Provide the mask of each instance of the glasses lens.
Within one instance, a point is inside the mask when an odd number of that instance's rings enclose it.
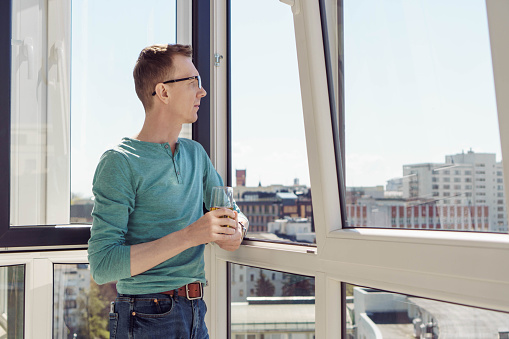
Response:
[[[202,88],[201,80],[201,77],[199,76],[197,76],[199,90],[200,89]]]

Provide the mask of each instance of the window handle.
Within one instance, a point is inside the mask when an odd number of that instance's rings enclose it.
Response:
[[[23,40],[18,40],[12,39],[11,41],[11,45],[14,45],[23,46],[23,53],[24,55],[27,59],[28,69],[28,73],[27,78],[31,80],[32,79],[34,79],[35,62],[34,57],[34,52],[33,39],[30,37],[28,37]]]
[[[214,64],[217,68],[218,67],[220,66],[220,62],[222,58],[223,60],[223,55],[219,54],[220,53],[215,53],[214,56],[214,60],[215,60]]]

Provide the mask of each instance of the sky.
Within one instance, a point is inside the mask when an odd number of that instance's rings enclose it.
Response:
[[[130,137],[140,131],[144,120],[144,109],[135,92],[132,72],[140,51],[145,47],[157,43],[176,43],[175,0],[155,0],[139,1],[135,0],[111,1],[89,0],[72,0],[71,117],[71,192],[83,197],[88,197],[92,195],[91,189],[94,172],[101,155],[104,151],[120,142],[122,137]]]
[[[416,1],[394,0],[382,2],[378,0],[345,0],[344,6],[346,182],[348,186],[384,185],[388,179],[401,176],[403,163],[443,162],[446,155],[469,151],[496,153],[500,161],[500,147],[485,5],[482,0]],[[232,0],[232,39],[231,43],[232,89],[232,169],[247,169],[247,186],[278,184],[291,185],[296,177],[302,184],[309,185],[309,178],[292,12],[289,6],[276,0],[258,0],[254,6],[252,1]],[[115,1],[73,0],[72,7],[71,155],[72,192],[89,197],[93,173],[101,154],[125,136],[132,136],[142,127],[144,111],[134,91],[132,70],[140,50],[149,44],[175,42],[175,2],[163,0],[137,1],[122,1],[122,12]]]
[[[232,146],[232,169],[246,169],[247,186],[278,184],[292,185],[294,178],[299,178],[301,184],[309,185],[309,175],[298,70],[293,21],[291,7],[278,1],[264,0],[246,9],[246,1],[231,1],[231,32]]]

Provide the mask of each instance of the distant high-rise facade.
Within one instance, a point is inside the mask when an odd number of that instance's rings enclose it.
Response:
[[[245,169],[243,170],[236,170],[236,185],[237,187],[242,186],[246,186],[246,171]]]
[[[490,223],[489,207],[485,205],[472,206],[458,205],[437,205],[435,201],[394,199],[387,199],[364,198],[357,200],[357,204],[347,204],[348,225],[351,227],[371,227],[394,228],[417,229],[452,230],[463,231],[479,231],[486,232],[490,231]]]
[[[482,217],[488,217],[488,231],[499,232],[507,232],[507,213],[505,209],[505,198],[503,180],[503,167],[501,162],[496,162],[496,155],[491,153],[478,153],[470,152],[446,156],[445,163],[428,163],[403,165],[403,199],[421,199],[432,200],[436,206],[460,206],[465,209],[478,211],[473,207],[483,207]],[[484,211],[485,205],[490,210]],[[478,229],[484,229],[484,225]]]

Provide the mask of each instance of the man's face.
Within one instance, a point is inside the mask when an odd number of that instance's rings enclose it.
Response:
[[[174,83],[164,84],[168,88],[170,99],[169,104],[169,108],[173,117],[175,117],[179,123],[192,123],[196,121],[198,117],[197,113],[200,105],[200,101],[207,93],[203,88],[199,88],[197,79],[192,79]],[[192,62],[191,58],[180,55],[175,55],[173,58],[173,68],[174,70],[172,78],[177,79],[200,75]]]

